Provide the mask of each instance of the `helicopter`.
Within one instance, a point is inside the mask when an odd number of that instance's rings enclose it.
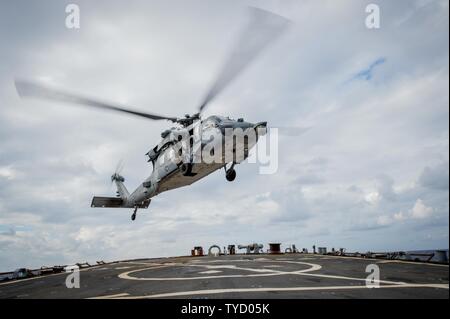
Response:
[[[151,120],[167,120],[177,125],[162,132],[160,142],[145,154],[153,167],[152,173],[131,193],[126,189],[124,176],[119,175],[118,168],[110,178],[117,188],[116,197],[94,196],[90,207],[119,208],[133,208],[131,220],[135,221],[138,209],[145,209],[149,207],[152,198],[163,192],[189,185],[220,169],[224,168],[226,180],[233,182],[236,177],[235,165],[239,164],[249,156],[249,152],[267,131],[267,121],[254,123],[245,121],[242,117],[236,120],[224,116],[214,115],[202,119],[201,115],[213,99],[253,61],[256,57],[285,31],[290,23],[288,19],[268,11],[257,8],[249,8],[250,18],[234,46],[232,51],[209,90],[200,104],[196,113],[182,117],[172,117],[136,110],[116,104],[105,102],[54,88],[33,81],[16,79],[15,84],[18,95],[23,98],[36,98],[56,102],[60,102],[123,113]],[[228,138],[230,131],[244,132],[244,138]],[[217,161],[205,161],[203,157],[205,148]],[[215,157],[216,149],[230,151],[233,156],[227,156],[227,151],[221,153]]]

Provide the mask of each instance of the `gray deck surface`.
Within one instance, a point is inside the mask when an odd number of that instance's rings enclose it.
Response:
[[[108,264],[80,270],[80,288],[67,289],[65,283],[67,274],[63,273],[4,283],[0,283],[0,298],[231,298],[421,298],[449,298],[449,268],[445,265],[440,265],[381,260],[298,254],[285,254],[281,255],[242,255],[211,257],[184,257],[127,261]],[[376,264],[380,270],[380,288],[366,288],[366,266],[370,264]]]

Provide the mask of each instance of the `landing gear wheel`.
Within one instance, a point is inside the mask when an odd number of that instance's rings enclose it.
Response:
[[[136,219],[137,211],[138,208],[136,207],[134,210],[133,214],[131,216],[131,220],[134,221]]]
[[[236,171],[233,169],[228,169],[226,173],[226,177],[227,181],[231,182],[235,180],[236,176]]]

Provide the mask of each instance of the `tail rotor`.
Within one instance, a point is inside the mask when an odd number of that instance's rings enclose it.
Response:
[[[123,160],[120,160],[117,164],[113,174],[111,177],[111,183],[113,183],[115,181],[123,182],[125,181],[124,177],[120,175],[124,167],[124,163]]]

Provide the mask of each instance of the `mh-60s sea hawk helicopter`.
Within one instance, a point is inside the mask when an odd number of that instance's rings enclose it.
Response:
[[[198,108],[198,112],[181,118],[171,117],[133,110],[119,105],[104,102],[44,86],[40,84],[28,81],[20,80],[15,81],[17,92],[22,97],[31,97],[104,109],[125,113],[153,120],[168,120],[178,125],[161,133],[162,140],[146,154],[153,167],[151,175],[130,194],[124,184],[125,179],[117,171],[110,177],[117,187],[117,197],[106,197],[94,196],[90,207],[129,208],[135,208],[130,219],[135,220],[138,208],[148,208],[151,198],[163,192],[191,184],[219,169],[225,168],[227,181],[233,181],[237,175],[234,166],[248,157],[249,151],[257,142],[259,137],[266,133],[267,122],[251,123],[242,119],[234,120],[227,117],[214,115],[202,120],[201,115],[205,108],[261,51],[282,34],[289,24],[288,20],[275,14],[256,8],[250,8],[251,15],[248,25],[243,31],[230,55],[208,93]],[[224,154],[219,155],[219,161],[205,161],[202,156],[196,156],[206,147],[205,136],[208,141],[215,144],[212,149],[231,149],[233,153],[231,159]],[[231,145],[226,138],[226,131],[239,129],[244,132],[246,139],[231,139]],[[249,133],[253,133],[254,138],[248,138]],[[210,137],[215,137],[214,141],[209,141]],[[237,156],[241,152],[243,156]]]

